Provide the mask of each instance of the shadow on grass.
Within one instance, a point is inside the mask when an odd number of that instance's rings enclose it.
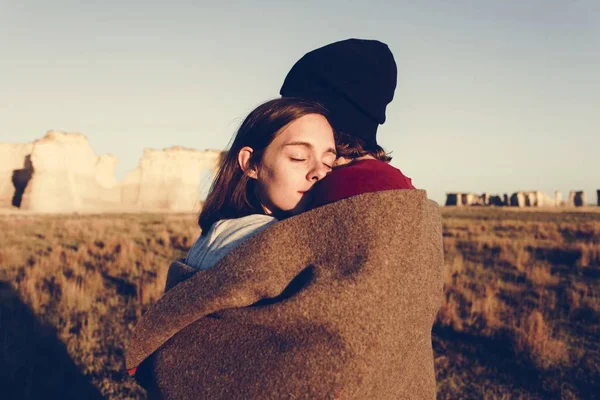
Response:
[[[508,392],[512,396],[523,396],[528,399],[577,398],[593,399],[600,393],[600,383],[597,375],[581,362],[576,363],[572,366],[560,369],[539,370],[525,354],[515,354],[513,341],[508,332],[501,332],[492,337],[486,337],[468,333],[458,332],[448,327],[442,327],[436,324],[432,332],[433,346],[436,358],[443,357],[448,360],[444,365],[435,367],[438,383],[452,376],[460,377],[460,397],[467,399],[481,399],[486,392]],[[438,399],[447,398],[455,398],[456,393],[438,393]]]
[[[53,327],[40,322],[28,306],[24,304],[8,282],[0,282],[0,386],[3,398],[10,399],[36,399],[40,398],[75,399],[102,399],[101,394],[79,370],[69,355],[64,344],[59,340]]]
[[[451,328],[435,325],[432,332],[435,357],[446,356],[450,361],[444,370],[436,369],[438,382],[450,375],[457,375],[463,377],[461,392],[462,398],[483,398],[483,392],[493,386],[501,387],[514,393],[526,394],[534,398],[556,398],[556,392],[544,387],[539,371],[528,362],[518,359],[512,348],[512,340],[506,335],[500,335],[493,337],[480,336],[455,331]]]

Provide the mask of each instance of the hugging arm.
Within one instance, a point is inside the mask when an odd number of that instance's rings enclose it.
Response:
[[[205,316],[222,310],[249,306],[261,300],[278,296],[299,273],[311,262],[312,252],[308,245],[298,238],[304,235],[289,235],[289,230],[278,233],[281,224],[277,224],[247,241],[226,256],[212,268],[198,271],[192,276],[167,291],[147,312],[137,326],[130,340],[126,360],[127,370],[136,367],[170,338],[188,325]]]

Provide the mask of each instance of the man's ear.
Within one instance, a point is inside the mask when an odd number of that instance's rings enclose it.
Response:
[[[251,178],[257,179],[257,172],[256,167],[252,167],[250,161],[253,153],[253,149],[249,146],[245,146],[239,151],[237,159],[240,167],[244,173]]]

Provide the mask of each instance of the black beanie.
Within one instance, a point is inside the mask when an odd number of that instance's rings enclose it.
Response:
[[[330,120],[334,128],[365,140],[370,145],[375,145],[378,125],[384,123],[386,106],[392,101],[397,81],[397,67],[389,47],[384,43],[374,40],[348,39],[327,45],[305,54],[292,68],[285,79],[280,91],[282,97],[297,97],[321,102],[330,112]]]

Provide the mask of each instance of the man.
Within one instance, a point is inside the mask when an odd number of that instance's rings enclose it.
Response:
[[[397,80],[397,67],[389,47],[384,43],[374,40],[348,39],[327,45],[305,54],[292,68],[285,79],[280,91],[282,97],[298,97],[320,102],[329,110],[331,123],[336,131],[336,142],[338,155],[337,166],[328,176],[313,189],[313,206],[323,205],[362,193],[396,189],[415,189],[410,179],[399,170],[388,164],[391,158],[377,143],[376,136],[378,126],[386,121],[385,109],[393,98]]]
[[[170,267],[166,293],[146,312],[133,333],[127,349],[126,366],[147,389],[150,398],[247,398],[436,399],[436,388],[431,331],[443,294],[443,249],[441,217],[438,205],[428,200],[423,190],[391,190],[413,188],[409,178],[388,164],[389,158],[374,140],[378,125],[385,121],[385,107],[392,100],[396,82],[396,67],[390,51],[384,43],[352,39],[327,46],[305,55],[289,72],[280,94],[322,101],[330,110],[332,125],[339,131],[338,146],[340,165],[315,190],[315,205],[337,202],[276,223],[246,241],[208,270],[198,271],[176,260]]]

